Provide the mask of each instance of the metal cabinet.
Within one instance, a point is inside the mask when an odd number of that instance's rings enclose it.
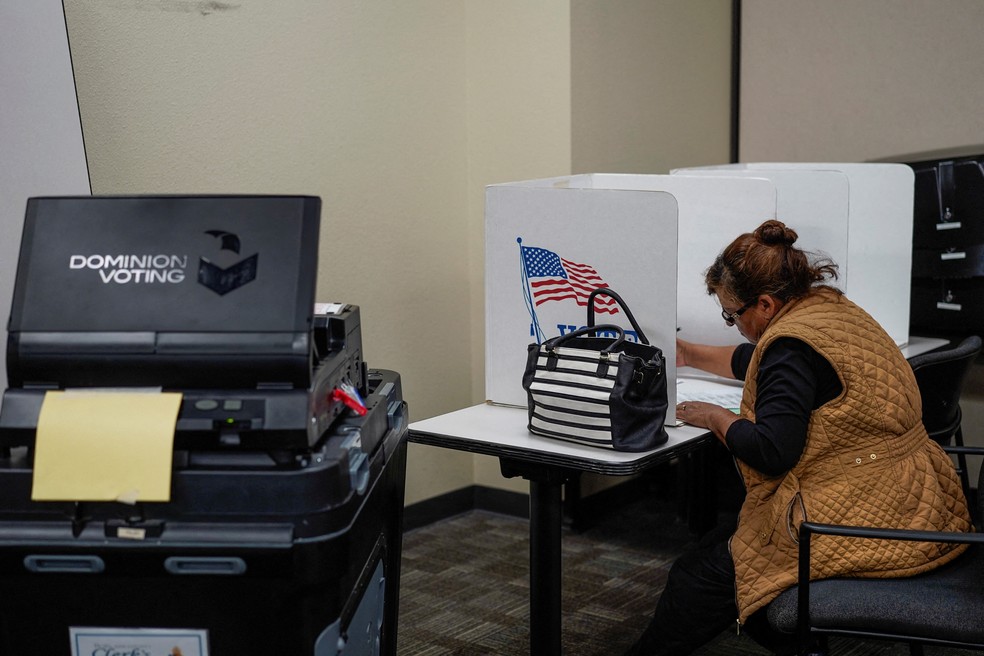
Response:
[[[910,306],[910,330],[923,334],[963,334],[984,331],[984,146],[977,154],[967,154],[908,162],[915,174],[913,233],[912,294]]]

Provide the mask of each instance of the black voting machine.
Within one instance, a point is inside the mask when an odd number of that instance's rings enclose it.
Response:
[[[188,629],[205,636],[207,654],[348,655],[395,654],[407,422],[399,373],[370,369],[363,358],[359,307],[345,304],[315,304],[320,202],[316,197],[261,196],[32,197],[28,202],[9,324],[7,351],[8,386],[0,408],[0,655],[76,655],[69,631],[90,628]],[[183,393],[175,429],[169,502],[32,501],[33,452],[39,415],[48,390],[155,388]]]

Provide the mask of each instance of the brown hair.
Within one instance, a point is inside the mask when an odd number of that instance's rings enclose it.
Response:
[[[709,295],[717,294],[740,303],[745,303],[763,294],[769,294],[784,302],[807,295],[814,286],[838,277],[838,266],[827,257],[821,257],[793,246],[798,237],[797,233],[778,220],[767,220],[753,232],[740,235],[719,255],[705,273],[705,282]]]

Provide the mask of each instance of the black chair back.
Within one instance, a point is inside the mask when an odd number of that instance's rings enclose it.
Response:
[[[923,412],[923,422],[931,438],[944,446],[950,444],[951,439],[960,428],[961,414],[959,401],[964,382],[971,365],[981,352],[982,339],[975,335],[966,338],[958,345],[951,349],[932,352],[913,357],[909,361],[915,374],[922,398]]]

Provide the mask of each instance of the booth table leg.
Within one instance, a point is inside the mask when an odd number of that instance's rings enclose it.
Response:
[[[562,487],[564,483],[577,477],[579,472],[549,465],[500,458],[500,470],[506,478],[520,476],[530,482],[530,656],[560,656],[562,652],[562,535]]]
[[[561,655],[562,575],[561,535],[562,521],[562,483],[530,480],[530,573],[531,655]]]

